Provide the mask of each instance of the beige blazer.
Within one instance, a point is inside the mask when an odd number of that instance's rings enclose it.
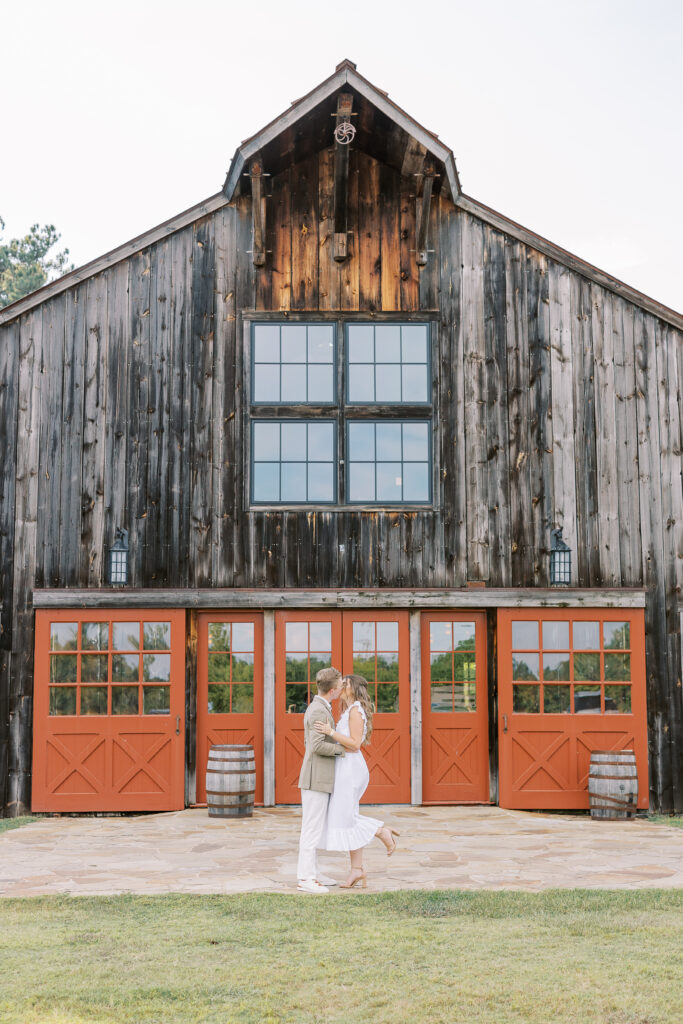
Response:
[[[327,793],[331,793],[334,787],[335,765],[335,757],[344,754],[344,748],[326,735],[315,731],[314,722],[327,722],[334,728],[334,720],[331,712],[324,701],[317,694],[307,709],[304,718],[305,754],[299,778],[299,788]]]

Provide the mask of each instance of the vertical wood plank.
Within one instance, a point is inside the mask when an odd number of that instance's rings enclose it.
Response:
[[[302,162],[292,169],[291,184],[291,262],[292,288],[291,309],[296,310],[315,310],[318,305],[318,234],[317,214],[318,182],[317,178],[318,162],[317,157]]]
[[[340,309],[341,266],[333,258],[334,222],[334,148],[327,148],[320,151],[318,166],[318,251],[319,284],[318,295],[319,309],[327,311]]]
[[[550,355],[551,373],[551,399],[553,442],[553,473],[555,504],[555,524],[563,530],[563,539],[575,553],[577,545],[574,428],[574,413],[572,379],[572,357],[570,283],[570,273],[556,264],[549,264],[549,306],[551,349]],[[575,582],[576,561],[572,558],[572,582]]]
[[[400,309],[405,312],[412,312],[419,310],[419,276],[416,261],[416,241],[415,178],[400,178],[399,206],[400,226]]]
[[[549,562],[550,532],[554,525],[553,425],[551,407],[551,374],[548,264],[546,258],[532,251],[527,251],[527,262],[529,365],[529,406],[531,437],[530,479],[532,511],[534,563],[530,568],[534,575],[525,585],[549,585]]]
[[[593,310],[590,283],[574,275],[571,284],[571,296],[572,320],[576,334],[574,346],[573,373],[574,390],[577,509],[577,548],[575,556],[578,586],[597,586],[601,578],[601,564],[598,513],[598,475],[596,445],[596,397],[593,324]]]
[[[86,295],[86,350],[83,420],[83,452],[81,466],[81,538],[82,550],[81,579],[85,586],[100,586],[103,580],[104,556],[104,466],[106,443],[105,433],[107,426],[105,405],[108,347],[108,329],[107,312],[108,302],[106,273],[88,280]]]
[[[144,583],[147,509],[146,475],[148,432],[147,410],[149,403],[151,250],[143,250],[132,257],[130,263],[128,306],[130,340],[129,407],[129,427],[127,437],[127,448],[129,547],[129,579],[131,584],[140,586]]]
[[[618,484],[621,585],[626,586],[643,586],[639,495],[635,366],[634,343],[634,307],[620,299],[615,299],[614,323],[620,328],[615,331],[614,362],[617,478]]]
[[[490,583],[499,586],[509,586],[511,581],[510,506],[508,448],[508,382],[506,364],[506,279],[504,236],[488,227],[484,231],[484,331],[486,378],[487,486],[489,513],[488,531],[490,540]]]
[[[467,216],[463,222],[463,279],[462,336],[464,383],[467,497],[467,577],[473,580],[489,580],[489,557],[488,484],[486,408],[482,398],[487,392],[487,376],[484,328],[483,231],[482,223]]]
[[[107,583],[106,551],[115,538],[115,532],[118,527],[130,530],[129,518],[127,462],[126,458],[129,423],[129,374],[131,354],[131,340],[129,332],[128,299],[128,285],[129,261],[123,261],[107,271],[109,284],[108,305],[108,347],[109,359],[106,401],[108,427],[105,440],[105,497],[104,551],[105,563],[103,577]]]
[[[400,222],[401,180],[399,175],[385,164],[379,164],[379,194],[378,198],[380,217],[380,280],[381,310],[386,311],[397,311],[401,309],[401,227]]]
[[[59,584],[58,563],[59,523],[53,520],[53,511],[60,508],[60,464],[62,449],[62,391],[64,335],[64,295],[53,298],[42,306],[42,324],[45,384],[40,425],[40,466],[38,487],[36,573],[35,586],[51,586]]]
[[[380,167],[379,163],[363,153],[358,153],[358,174],[358,231],[359,245],[358,249],[359,271],[359,309],[373,312],[381,307],[381,210]]]
[[[167,525],[166,502],[167,498],[166,485],[169,469],[169,439],[167,411],[169,405],[171,341],[172,244],[170,240],[163,240],[155,245],[150,286],[150,354],[148,410],[147,507],[145,569],[145,576],[150,586],[168,585],[168,569],[170,552]]]
[[[83,427],[83,402],[85,382],[85,312],[87,284],[83,284],[65,292],[65,325],[62,412],[62,450],[60,492],[60,535],[58,573],[63,586],[78,586],[80,582],[81,532],[81,466]]]
[[[242,475],[242,454],[235,449],[235,428],[238,411],[238,395],[242,394],[241,380],[237,379],[236,368],[237,322],[235,296],[235,250],[236,228],[234,209],[226,207],[215,216],[216,254],[216,348],[222,362],[222,386],[217,388],[215,380],[213,393],[214,425],[222,441],[214,453],[213,473],[214,539],[212,561],[212,578],[216,586],[232,586],[232,571],[235,535],[234,530],[237,499],[235,488]]]
[[[422,803],[422,696],[421,673],[421,615],[419,611],[410,611],[410,689],[411,711],[411,804],[419,807]]]
[[[215,346],[215,248],[213,219],[205,218],[194,226],[192,274],[192,353],[191,405],[192,409],[191,456],[191,509],[190,564],[195,586],[210,586],[212,565],[212,500],[213,410],[212,406]],[[245,261],[250,258],[242,252],[240,257]]]
[[[348,212],[347,227],[348,231],[347,250],[348,254],[347,258],[341,266],[340,287],[340,305],[342,310],[349,311],[354,311],[359,309],[359,185],[358,152],[354,150],[350,153],[348,191]]]
[[[191,314],[192,292],[192,253],[193,231],[191,226],[173,235],[171,252],[173,293],[171,308],[172,323],[171,330],[172,372],[169,384],[169,478],[167,482],[167,533],[170,551],[174,553],[170,578],[177,580],[176,586],[189,586],[190,576],[189,556],[190,542],[190,460],[187,455],[191,448],[192,415],[191,410],[191,381],[187,368],[192,352],[192,325]]]
[[[292,308],[292,250],[291,217],[290,174],[288,169],[272,178],[272,207],[274,220],[272,266],[272,309],[286,311]],[[238,260],[240,264],[245,257],[244,252],[238,251]],[[238,303],[238,309],[243,307],[244,303]],[[329,245],[333,244],[330,236]]]
[[[592,327],[595,363],[597,485],[600,570],[600,580],[603,585],[613,586],[619,584],[621,575],[619,553],[618,498],[618,487],[616,477],[616,427],[614,373],[614,339],[611,296],[594,283],[591,287],[592,309]]]

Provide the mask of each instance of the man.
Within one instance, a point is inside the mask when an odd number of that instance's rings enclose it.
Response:
[[[299,780],[302,804],[302,819],[297,876],[299,891],[317,894],[329,892],[318,871],[317,860],[317,849],[322,839],[325,828],[329,798],[334,786],[336,756],[343,756],[344,748],[326,735],[316,731],[313,724],[317,721],[334,726],[331,704],[340,694],[342,687],[342,675],[336,668],[327,668],[319,671],[316,676],[317,694],[313,699],[304,716],[305,753]],[[335,884],[333,880],[323,879],[329,884]]]

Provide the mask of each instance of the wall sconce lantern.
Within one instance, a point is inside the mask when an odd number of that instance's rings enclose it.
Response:
[[[115,541],[109,551],[108,559],[109,577],[109,583],[113,585],[126,585],[128,582],[128,556],[129,552],[128,543],[128,531],[117,527]]]
[[[550,585],[555,586],[569,586],[571,582],[571,549],[562,539],[562,528],[552,529],[551,536],[550,567]]]

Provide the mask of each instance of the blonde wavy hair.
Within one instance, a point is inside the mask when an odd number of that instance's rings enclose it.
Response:
[[[353,694],[352,698],[347,704],[342,695],[341,702],[342,708],[344,710],[357,700],[365,712],[366,718],[366,736],[362,745],[368,745],[373,727],[372,723],[375,707],[369,696],[367,682],[365,678],[357,674],[352,674],[343,677],[342,684],[350,686]]]

